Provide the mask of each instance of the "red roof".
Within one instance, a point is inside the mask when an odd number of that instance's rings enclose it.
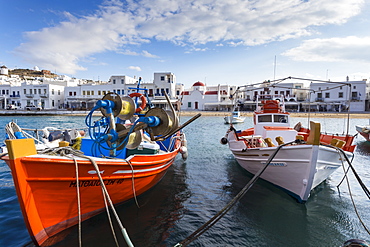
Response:
[[[217,95],[218,93],[218,91],[208,91],[204,93],[207,95]]]
[[[205,86],[205,84],[199,81],[195,83],[194,82],[193,86]]]
[[[180,94],[183,95],[189,95],[189,91],[184,91]]]

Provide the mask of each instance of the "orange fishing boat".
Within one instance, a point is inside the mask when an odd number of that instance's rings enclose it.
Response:
[[[159,182],[174,161],[177,154],[181,153],[186,159],[186,140],[182,128],[200,116],[200,113],[181,126],[176,112],[150,107],[143,96],[137,92],[133,96],[141,99],[140,107],[129,97],[122,97],[113,93],[109,93],[102,98],[86,118],[86,122],[89,128],[90,137],[78,138],[75,143],[68,143],[61,139],[59,147],[42,150],[36,149],[34,140],[30,138],[10,139],[6,140],[8,155],[1,158],[10,166],[19,202],[27,228],[34,243],[39,246],[48,246],[54,244],[56,240],[53,236],[107,209],[107,204],[114,210],[114,205],[119,204],[136,197],[150,189]],[[96,121],[92,121],[93,111],[101,110],[103,117]],[[127,245],[131,246],[130,239],[126,236]]]

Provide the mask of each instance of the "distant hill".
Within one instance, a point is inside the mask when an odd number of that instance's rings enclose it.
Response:
[[[19,75],[19,76],[24,78],[25,77],[45,77],[52,78],[56,76],[56,74],[52,73],[48,70],[39,70],[21,69],[16,69],[12,70],[9,70],[8,74],[11,75]]]

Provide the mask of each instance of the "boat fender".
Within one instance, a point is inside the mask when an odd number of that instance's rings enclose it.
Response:
[[[129,95],[132,99],[132,97],[139,97],[141,101],[141,103],[140,107],[136,108],[135,113],[138,113],[142,111],[146,106],[147,101],[145,96],[143,94],[139,93],[132,93]]]
[[[75,140],[75,142],[72,146],[73,149],[79,150],[81,149],[82,137],[77,137]]]
[[[54,131],[50,132],[49,136],[48,137],[49,142],[55,141],[56,140],[61,139],[63,138],[63,134],[62,131],[58,130],[56,131]]]
[[[183,146],[187,147],[187,141],[184,137],[181,142],[181,146]]]
[[[227,138],[226,137],[222,137],[220,141],[220,142],[222,145],[226,145],[228,142]]]
[[[188,155],[188,151],[186,146],[181,146],[180,148],[180,152],[182,156],[182,159],[185,161],[187,159]]]
[[[19,132],[14,132],[14,134],[17,140],[18,139],[25,139],[26,137],[22,134],[24,133],[17,131]]]
[[[64,139],[64,141],[71,143],[71,137],[68,131],[66,129],[63,133]]]
[[[366,241],[358,239],[351,239],[347,241],[343,244],[343,246],[341,247],[368,247],[370,246]]]

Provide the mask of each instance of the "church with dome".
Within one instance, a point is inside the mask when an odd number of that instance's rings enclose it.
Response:
[[[199,81],[194,83],[190,89],[182,92],[181,99],[182,97],[182,101],[181,110],[199,110],[228,111],[233,108],[234,102],[230,97],[233,95],[236,90],[236,86],[225,85],[209,86],[202,82]]]

